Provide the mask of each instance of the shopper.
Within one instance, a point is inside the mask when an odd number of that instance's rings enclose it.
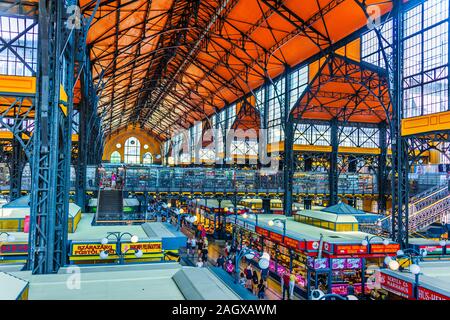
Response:
[[[191,239],[189,238],[187,238],[186,245],[186,250],[187,256],[190,256],[191,246]]]
[[[195,237],[192,237],[191,242],[191,246],[192,254],[193,258],[195,255],[197,243]]]
[[[231,259],[228,259],[226,263],[226,268],[225,268],[227,273],[231,275],[233,273],[234,269],[233,263]]]
[[[289,277],[289,296],[291,300],[293,299],[294,295],[294,291],[296,279],[295,273],[291,272]]]
[[[261,279],[265,282],[263,283],[267,284],[267,280],[269,272],[269,268],[265,268],[267,269],[263,269],[261,272]]]
[[[288,300],[290,299],[289,294],[289,287],[290,277],[289,273],[284,273],[281,278],[282,297],[282,300]]]
[[[347,289],[347,295],[355,295],[355,290],[353,284],[353,282],[349,282]]]
[[[220,254],[216,262],[217,263],[217,267],[224,268],[225,260],[224,256]]]
[[[202,224],[201,229],[201,237],[204,238],[206,237],[206,230],[204,226]]]
[[[265,292],[266,286],[263,279],[260,279],[259,283],[257,287],[258,297],[260,299],[265,299]]]
[[[230,246],[229,242],[226,242],[224,251],[226,256],[228,256],[231,252],[231,244]]]
[[[245,270],[246,282],[246,288],[250,290],[251,290],[252,286],[252,282],[253,274],[251,265],[249,264]]]
[[[206,246],[204,246],[202,250],[202,259],[204,266],[207,266],[208,258],[208,250]]]
[[[256,270],[253,271],[252,280],[252,290],[253,294],[257,295],[258,290],[259,278]]]
[[[242,271],[240,274],[239,283],[241,285],[244,287],[245,287],[246,281],[245,275]]]
[[[204,243],[203,242],[202,238],[200,238],[197,245],[198,249],[198,256],[201,256],[202,251]]]
[[[116,188],[116,174],[113,172],[111,176],[111,188],[114,189]]]

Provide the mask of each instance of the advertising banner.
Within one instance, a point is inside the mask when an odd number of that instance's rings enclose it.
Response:
[[[382,244],[370,244],[370,253],[396,253],[399,249],[400,251],[400,245],[398,244],[390,244],[386,245]]]
[[[282,241],[283,239],[282,235],[272,232],[269,233],[269,238],[274,241],[280,243],[284,242]]]
[[[422,250],[426,250],[428,255],[441,255],[443,252],[443,247],[439,245],[434,246],[430,245],[423,245],[419,246],[419,251]]]
[[[380,284],[382,288],[395,294],[402,297],[410,299],[413,297],[413,286],[411,282],[408,282],[389,275],[382,273],[380,273]]]
[[[0,256],[13,255],[27,255],[28,253],[28,243],[0,243]]]
[[[328,269],[329,267],[329,260],[330,259],[326,258],[317,259],[313,257],[308,257],[307,260],[307,266],[315,270],[324,269]]]
[[[420,286],[418,288],[418,300],[450,300],[450,296],[447,296],[428,289]]]
[[[269,235],[269,231],[265,229],[258,227],[255,228],[256,233],[257,233],[267,238]]]
[[[94,255],[99,256],[102,251],[106,251],[109,255],[113,255],[116,254],[116,249],[117,247],[115,243],[113,244],[106,244],[104,245],[100,243],[72,243],[71,251],[71,255],[74,256],[85,256]]]
[[[332,268],[333,270],[354,269],[361,269],[362,265],[362,259],[358,258],[340,258],[338,259],[332,259]]]
[[[126,254],[134,254],[136,249],[137,250],[142,250],[143,254],[150,253],[158,253],[162,252],[162,242],[140,242],[136,243],[121,243],[121,251],[122,253],[127,252]]]
[[[335,254],[360,254],[367,253],[367,246],[359,245],[336,245],[335,248]]]

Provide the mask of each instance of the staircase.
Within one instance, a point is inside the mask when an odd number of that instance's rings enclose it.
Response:
[[[123,213],[123,194],[122,190],[100,190],[99,192],[97,208],[96,217],[96,221],[113,220],[121,220]]]
[[[450,213],[450,194],[447,184],[442,185],[436,186],[416,195],[410,199],[409,210],[409,219],[408,228],[409,234],[413,234],[425,228],[435,222],[442,221],[443,216]],[[373,233],[380,235],[388,236],[391,229],[391,215],[388,215],[378,221],[377,226],[373,226]]]

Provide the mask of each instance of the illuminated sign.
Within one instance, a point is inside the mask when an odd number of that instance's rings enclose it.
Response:
[[[301,248],[300,243],[299,241],[288,237],[285,237],[283,243],[287,246],[295,249],[299,249]],[[304,249],[304,246],[303,247]]]
[[[436,254],[439,255],[443,253],[443,248],[442,246],[422,245],[418,247],[420,248],[418,249],[422,250],[426,250],[428,252],[426,253],[432,255]]]
[[[71,251],[71,255],[75,256],[94,255],[98,255],[103,251],[109,252],[107,253],[109,254],[115,254],[116,252],[116,244],[105,244],[105,245],[98,243],[73,243],[72,246]]]
[[[362,245],[336,245],[335,249],[335,253],[338,254],[359,254],[366,253],[367,251],[367,247]]]
[[[256,233],[257,233],[265,237],[269,237],[269,231],[265,229],[258,227],[255,228]]]
[[[28,253],[28,243],[1,243],[0,246],[0,256],[9,255],[27,255]]]
[[[127,252],[127,254],[133,254],[136,252],[133,250],[141,250],[144,254],[147,253],[158,253],[162,252],[162,242],[139,242],[137,243],[121,243],[121,252],[123,253]]]
[[[387,275],[383,273],[380,273],[380,284],[383,289],[387,290],[396,294],[397,295],[407,298],[412,298],[413,291],[413,287],[412,283]]]
[[[312,257],[307,257],[307,266],[315,270],[321,269],[325,269],[329,268],[329,259],[325,258],[320,258],[320,259]]]
[[[334,270],[353,269],[361,269],[362,265],[362,260],[359,258],[339,258],[337,259],[332,259],[332,269]]]
[[[400,251],[400,245],[398,244],[390,244],[386,245],[382,244],[371,244],[370,247],[370,253],[396,253],[399,249]]]
[[[271,240],[282,243],[283,241],[282,242],[283,238],[282,235],[272,232],[270,232],[269,237]]]
[[[418,300],[450,300],[450,297],[422,287],[420,285],[418,288]]]

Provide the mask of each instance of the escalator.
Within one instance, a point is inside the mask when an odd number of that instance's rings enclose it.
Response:
[[[113,220],[121,220],[123,213],[123,190],[100,190],[99,192],[97,209],[96,216],[96,222],[102,221]]]
[[[409,217],[408,230],[410,235],[416,234],[436,222],[442,221],[445,216],[450,213],[450,192],[447,184],[441,184],[443,185],[436,186],[416,195],[410,199],[409,210]],[[374,229],[374,233],[383,236],[389,236],[391,228],[391,215],[387,215],[387,216],[378,221]]]

